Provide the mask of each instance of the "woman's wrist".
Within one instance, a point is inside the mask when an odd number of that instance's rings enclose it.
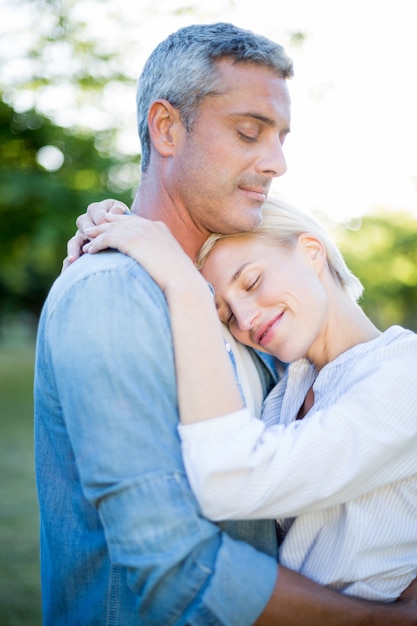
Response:
[[[197,270],[193,266],[190,270],[184,267],[184,271],[177,271],[173,272],[171,277],[168,276],[164,289],[165,294],[169,302],[172,298],[176,298],[181,295],[186,301],[192,302],[194,299],[200,302],[202,298],[211,301],[213,300],[213,291],[211,287]]]

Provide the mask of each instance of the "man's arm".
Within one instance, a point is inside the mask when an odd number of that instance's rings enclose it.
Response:
[[[125,568],[129,587],[137,596],[138,620],[148,626],[189,623],[198,626],[251,626],[266,605],[274,587],[277,573],[276,561],[241,542],[234,541],[202,516],[189,485],[183,465],[177,429],[178,418],[174,363],[168,313],[165,298],[139,265],[126,257],[115,253],[106,253],[82,259],[60,277],[53,299],[48,302],[48,319],[45,325],[53,340],[47,350],[54,367],[54,375],[85,495],[100,514],[112,563]]]
[[[277,582],[269,602],[259,619],[255,622],[255,626],[298,626],[302,625],[317,626],[348,626],[354,625],[359,626],[412,626],[417,624],[417,579],[405,590],[396,603],[390,604],[381,604],[350,597],[320,586],[299,574],[284,567],[280,566]]]

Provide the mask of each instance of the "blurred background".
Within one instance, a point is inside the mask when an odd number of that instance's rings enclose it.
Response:
[[[140,150],[135,123],[135,86],[143,63],[156,44],[171,32],[192,22],[230,21],[281,42],[295,61],[295,78],[290,82],[294,125],[285,147],[289,173],[274,183],[273,190],[320,216],[336,238],[348,263],[366,286],[362,306],[381,330],[396,322],[417,331],[417,141],[415,67],[417,51],[413,0],[340,0],[256,0],[188,0],[0,0],[0,469],[0,626],[33,625],[41,623],[38,566],[38,520],[33,472],[32,395],[34,344],[39,313],[49,288],[60,271],[68,239],[75,231],[75,220],[90,202],[114,196],[129,204],[139,181]]]

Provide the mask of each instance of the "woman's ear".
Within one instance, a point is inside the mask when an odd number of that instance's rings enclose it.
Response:
[[[162,156],[170,156],[174,154],[179,130],[183,130],[183,125],[180,118],[179,111],[166,100],[162,99],[153,102],[150,107],[148,115],[148,126],[152,147]]]
[[[327,257],[325,247],[321,241],[309,233],[302,233],[298,239],[298,243],[302,248],[307,257],[308,262],[312,265],[318,274],[320,274],[327,261]]]

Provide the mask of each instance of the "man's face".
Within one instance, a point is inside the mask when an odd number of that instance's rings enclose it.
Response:
[[[220,61],[219,67],[223,88],[222,95],[206,98],[202,103],[190,133],[184,132],[170,169],[170,185],[199,230],[204,233],[215,232],[230,233],[254,229],[260,223],[262,207],[268,193],[272,179],[285,173],[286,165],[282,147],[290,125],[290,99],[286,80],[277,76],[270,69],[251,64],[232,65],[229,61]]]

